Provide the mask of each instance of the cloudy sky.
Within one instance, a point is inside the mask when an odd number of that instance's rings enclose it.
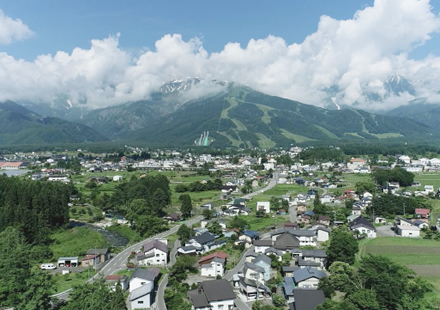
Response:
[[[0,100],[50,100],[54,94],[68,94],[74,102],[86,96],[89,106],[98,107],[146,98],[165,82],[173,79],[199,76],[206,80],[217,79],[237,82],[266,93],[324,107],[333,100],[336,105],[347,105],[370,109],[385,109],[408,103],[414,97],[406,93],[395,96],[387,96],[384,83],[389,77],[397,74],[409,80],[416,87],[418,97],[426,97],[431,102],[440,102],[440,4],[438,0],[352,0],[279,1],[273,2],[252,0],[215,2],[199,0],[189,2],[183,1],[90,1],[17,0],[0,2]],[[364,93],[374,93],[383,99],[378,102],[368,101]]]

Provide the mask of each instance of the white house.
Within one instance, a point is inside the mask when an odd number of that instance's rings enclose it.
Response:
[[[319,280],[322,278],[327,276],[328,275],[324,272],[320,270],[313,268],[309,268],[305,267],[307,268],[301,268],[293,272],[293,277],[294,283],[297,288],[310,289],[316,289],[318,288]]]
[[[160,269],[156,268],[151,268],[147,270],[145,269],[137,268],[131,276],[129,280],[129,291],[131,292],[142,286],[143,286],[149,283],[153,283],[153,288],[155,283],[155,282],[160,273]]]
[[[245,262],[243,270],[243,274],[246,279],[250,279],[263,283],[265,270],[261,267],[254,264],[253,263]]]
[[[144,309],[149,308],[151,307],[152,295],[153,291],[154,293],[154,284],[150,282],[148,282],[148,283],[130,292],[129,299],[130,304],[132,310],[135,309]]]
[[[136,257],[139,265],[166,265],[168,257],[168,248],[166,244],[156,239],[154,239],[144,244],[142,252],[138,253]]]
[[[359,217],[355,219],[349,223],[349,226],[352,231],[358,231],[359,234],[364,234],[369,238],[376,238],[376,230],[373,224],[372,224],[366,219],[362,216],[359,216]]]
[[[267,240],[257,239],[259,240],[254,240],[253,243],[255,249],[253,250],[257,253],[261,253],[264,254],[267,249],[271,247],[272,247],[272,240]]]
[[[114,182],[118,182],[123,180],[123,176],[119,175],[115,175],[114,177],[113,175],[113,180]]]
[[[263,202],[259,201],[261,202],[257,202],[256,209],[256,211],[264,211],[266,213],[270,213],[270,202]]]
[[[420,228],[415,226],[404,226],[398,225],[397,224],[396,229],[397,234],[403,237],[411,237],[416,238],[420,237]]]
[[[219,279],[221,280],[205,281],[201,282],[199,288],[195,290],[187,292],[188,297],[192,304],[192,310],[232,310],[234,307],[234,301],[236,298],[231,286],[228,281],[224,279]]]
[[[202,276],[213,277],[219,276],[223,277],[224,273],[225,260],[218,257],[216,257],[212,259],[210,263],[201,265],[200,267],[201,269],[201,274]]]

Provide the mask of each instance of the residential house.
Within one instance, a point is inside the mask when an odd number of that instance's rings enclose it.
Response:
[[[266,286],[264,285],[260,282],[253,279],[246,278],[244,277],[238,276],[238,283],[240,291],[248,301],[253,300],[261,299],[270,296],[270,289]]]
[[[430,211],[432,210],[425,208],[416,208],[415,210],[415,214],[420,218],[427,219],[425,218],[429,218],[430,214]]]
[[[259,266],[264,269],[263,278],[264,281],[268,281],[271,277],[271,258],[265,255],[261,255],[257,257],[253,262],[255,265]]]
[[[253,243],[255,250],[255,252],[260,253],[265,253],[265,252],[268,248],[272,247],[272,240],[267,240],[257,239],[259,240],[254,240]]]
[[[355,206],[355,204],[352,208],[352,215],[357,216],[363,215],[362,214],[362,210],[359,206]]]
[[[195,247],[199,253],[201,253],[209,251],[212,246],[214,245],[216,237],[212,233],[208,232],[204,232],[203,234],[196,236],[192,238],[185,244],[186,246],[191,245]]]
[[[154,287],[153,283],[149,282],[145,283],[147,284],[141,286],[130,292],[129,296],[130,308],[130,309],[134,310],[135,309],[143,309],[150,308],[152,303],[152,296],[154,292]]]
[[[422,220],[416,220],[412,222],[413,224],[414,225],[419,228],[421,229],[424,228],[429,228],[429,224]]]
[[[359,217],[355,219],[351,222],[349,224],[349,228],[353,231],[358,231],[359,234],[365,234],[367,238],[376,238],[376,229],[373,224],[370,223],[367,219],[362,216],[359,216]]]
[[[317,220],[318,223],[326,225],[328,227],[330,224],[330,217],[325,215],[320,215]]]
[[[268,202],[258,201],[256,207],[256,211],[261,211],[266,213],[270,213],[270,202],[266,201]]]
[[[176,213],[172,213],[172,214],[164,216],[163,219],[171,223],[174,222],[179,222],[181,220],[179,215]]]
[[[324,242],[329,240],[330,233],[330,229],[322,226],[317,226],[316,228],[312,228],[313,231],[314,229],[316,236],[316,241],[319,242]]]
[[[168,245],[156,239],[154,239],[144,244],[142,252],[139,252],[136,257],[139,265],[166,265],[168,261]]]
[[[297,289],[294,289],[293,292],[294,298],[294,302],[289,303],[289,310],[316,310],[317,306],[325,302],[325,298],[324,294],[322,290]]]
[[[283,251],[283,253],[291,252],[294,250],[298,249],[300,245],[298,238],[289,233],[286,232],[278,237],[277,238],[274,243],[274,247],[275,249]]]
[[[319,282],[320,279],[327,276],[328,275],[324,272],[315,268],[311,268],[307,267],[308,268],[301,268],[293,272],[293,279],[294,283],[297,288],[312,289],[317,289]]]
[[[251,251],[253,252],[250,252],[246,253],[245,260],[245,262],[252,262],[261,254]]]
[[[214,258],[218,258],[222,259],[226,261],[228,254],[224,252],[220,251],[216,252],[215,252],[201,258],[197,261],[198,265],[200,266],[204,264],[209,264]]]
[[[244,263],[243,274],[246,279],[253,279],[261,283],[263,283],[264,278],[264,274],[265,270],[261,267],[256,265],[253,263],[246,262]],[[257,256],[256,260],[258,258]]]
[[[283,252],[272,247],[270,247],[265,250],[264,254],[270,257],[271,257],[271,255],[275,256],[278,261],[282,261]]]
[[[130,278],[128,282],[129,282],[129,291],[132,292],[138,288],[148,283],[152,283],[152,284],[153,289],[156,284],[157,284],[157,280],[159,276],[160,272],[160,268],[151,268],[147,270],[145,269],[137,268],[133,273]]]
[[[317,268],[322,270],[325,269],[326,264],[327,260],[327,255],[325,250],[318,249],[314,249],[312,250],[302,250],[301,257],[303,261],[304,262],[313,262],[317,264]],[[300,266],[306,266],[303,262],[303,265],[297,264]]]
[[[215,257],[207,263],[202,264],[200,265],[201,273],[202,276],[212,277],[216,277],[218,276],[223,277],[225,268],[226,260],[218,257]]]
[[[107,276],[106,277],[106,284],[110,286],[110,287],[113,291],[116,289],[116,285],[119,283],[121,286],[122,291],[124,291],[128,289],[128,277],[125,275],[109,275]]]
[[[236,298],[231,286],[228,281],[224,279],[219,279],[221,280],[205,281],[201,282],[199,288],[195,290],[186,292],[194,310],[232,310],[234,307],[234,301]]]
[[[283,277],[293,277],[293,272],[301,268],[297,266],[282,266],[281,269],[281,273]]]
[[[103,248],[101,249],[91,249],[87,250],[86,255],[97,255],[99,259],[99,262],[97,263],[102,263],[107,261],[110,257],[110,252],[108,248]]]

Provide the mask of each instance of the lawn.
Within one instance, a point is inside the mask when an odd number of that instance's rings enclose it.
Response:
[[[258,218],[253,214],[246,216],[239,216],[246,220],[249,225],[249,229],[252,230],[265,231],[270,230],[273,226],[277,227],[288,221],[288,215],[275,215],[275,218],[269,217]]]
[[[420,174],[415,174],[414,182],[420,182],[421,186],[418,188],[412,188],[415,190],[423,190],[424,185],[433,185],[435,190],[440,187],[440,173],[418,173]]]
[[[88,228],[84,227],[75,227],[70,229],[62,230],[56,232],[51,235],[51,239],[54,240],[50,247],[50,248],[53,253],[53,257],[56,261],[59,257],[80,256],[84,255],[88,249],[97,248],[101,248],[108,247],[104,237],[100,233]]]
[[[95,271],[94,270],[90,268],[90,270],[85,270],[81,272],[77,273],[71,273],[63,275],[61,273],[57,273],[53,275],[54,284],[54,294],[58,293],[63,292],[71,288],[76,285],[82,285],[86,282],[88,278],[93,276]]]

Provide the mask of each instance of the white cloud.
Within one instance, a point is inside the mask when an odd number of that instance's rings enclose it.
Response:
[[[20,19],[15,19],[15,20],[10,17],[6,16],[2,10],[0,10],[0,44],[6,44],[6,45],[10,44],[14,41],[18,41],[20,40],[27,39],[35,34],[30,30],[28,26],[23,23]]]
[[[210,54],[203,47],[201,40],[197,37],[185,42],[179,34],[166,35],[155,43],[155,50],[147,50],[139,56],[132,55],[118,46],[118,35],[101,40],[92,40],[90,49],[75,48],[70,54],[61,51],[53,55],[41,55],[31,62],[16,59],[4,53],[0,53],[0,100],[41,99],[49,100],[55,93],[69,93],[73,99],[86,96],[89,104],[95,107],[102,106],[147,98],[151,92],[158,90],[162,83],[172,79],[199,76],[206,80],[217,79],[237,82],[266,93],[320,106],[327,104],[329,95],[324,91],[331,87],[337,92],[332,95],[338,104],[353,105],[378,109],[387,108],[406,103],[412,97],[407,94],[389,97],[382,103],[371,103],[364,95],[364,91],[371,91],[381,96],[385,95],[384,80],[395,74],[399,74],[412,81],[422,95],[429,96],[440,89],[440,58],[431,56],[421,60],[408,59],[408,53],[430,39],[432,34],[440,31],[440,17],[434,14],[429,0],[376,0],[374,6],[358,11],[350,20],[338,20],[322,15],[316,32],[308,36],[303,42],[289,45],[281,38],[273,36],[251,41],[244,48],[237,43],[228,43],[222,51]],[[202,86],[210,83],[201,83],[192,94],[199,94]],[[210,84],[209,93],[216,90]]]

